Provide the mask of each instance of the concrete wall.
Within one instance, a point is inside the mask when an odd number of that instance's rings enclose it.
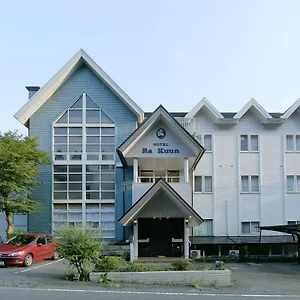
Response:
[[[145,284],[166,283],[172,283],[189,284],[193,282],[200,282],[204,285],[208,285],[216,283],[217,286],[230,286],[231,280],[231,272],[228,270],[205,270],[203,271],[169,271],[147,272],[114,272],[108,273],[108,278],[115,281],[127,281],[131,282],[134,281],[140,282]],[[103,273],[90,273],[90,280],[93,282],[99,282],[100,278]]]

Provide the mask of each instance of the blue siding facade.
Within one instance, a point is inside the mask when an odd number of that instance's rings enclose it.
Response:
[[[65,111],[85,92],[113,121],[116,127],[116,147],[120,145],[136,128],[137,117],[101,80],[100,80],[89,67],[83,65],[59,88],[37,112],[30,118],[29,127],[29,135],[33,137],[39,137],[38,141],[41,149],[48,152],[52,158],[52,125],[61,114]],[[52,227],[52,166],[45,166],[41,171],[39,179],[43,184],[35,188],[31,198],[37,200],[42,206],[41,212],[30,213],[28,228],[30,232],[52,232]],[[116,171],[116,190],[122,188],[122,181],[118,177],[120,172]],[[119,232],[124,230],[118,225],[116,235],[120,236]],[[118,207],[119,196],[117,196],[115,205]],[[118,164],[119,160],[116,154],[116,161]],[[130,171],[128,176],[130,177]]]
[[[133,170],[132,166],[125,169],[121,167],[116,168],[117,179],[116,186],[117,186],[116,193],[116,240],[125,240],[129,238],[132,234],[132,227],[124,227],[117,221],[132,207],[132,192]]]

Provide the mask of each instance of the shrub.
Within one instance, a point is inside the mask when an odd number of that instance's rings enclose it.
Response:
[[[142,264],[128,263],[127,268],[122,271],[129,272],[144,272],[159,271],[163,271],[168,269],[159,266],[148,264]]]
[[[124,258],[117,256],[104,256],[104,257],[98,260],[95,266],[95,272],[104,272],[119,271],[122,265],[123,266],[127,264],[127,263]]]
[[[78,279],[81,281],[89,281],[89,269],[91,265],[99,259],[102,242],[101,242],[95,238],[101,236],[101,231],[87,228],[83,228],[80,226],[72,226],[68,225],[59,229],[57,233],[58,237],[58,243],[60,254],[67,259],[68,259],[71,269],[75,269],[78,273]]]
[[[174,269],[174,270],[179,271],[185,271],[189,269],[189,267],[191,264],[188,260],[182,259],[183,260],[179,260],[172,263],[172,265]]]

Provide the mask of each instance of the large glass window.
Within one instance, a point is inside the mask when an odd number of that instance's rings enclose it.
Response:
[[[54,125],[54,143],[53,152],[55,161],[69,160],[74,161],[88,160],[89,161],[114,161],[115,149],[115,130],[113,121],[86,95],[81,97],[62,115]],[[85,118],[83,118],[83,114],[85,114]]]
[[[103,237],[114,238],[115,216],[114,218],[115,186],[115,167],[114,163],[115,153],[115,125],[109,116],[99,108],[95,102],[87,95],[83,94],[53,125],[53,156],[54,160],[53,173],[53,231],[65,224],[82,224],[83,220],[87,220],[84,225],[94,228],[102,227]]]

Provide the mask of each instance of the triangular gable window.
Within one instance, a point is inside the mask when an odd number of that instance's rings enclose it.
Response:
[[[110,117],[100,109],[96,103],[86,94],[85,103],[82,95],[62,116],[58,119],[56,123],[63,124],[73,123],[74,124],[78,124],[83,122],[83,113],[85,113],[86,123],[89,124],[114,124]],[[84,112],[84,106],[86,109]]]
[[[56,123],[82,123],[83,104],[83,97],[81,96],[58,120]]]

